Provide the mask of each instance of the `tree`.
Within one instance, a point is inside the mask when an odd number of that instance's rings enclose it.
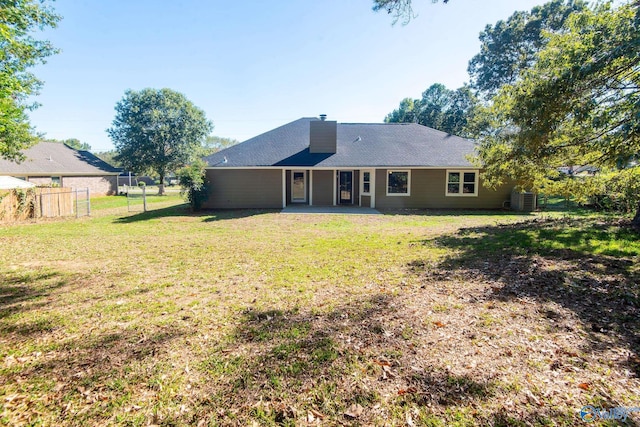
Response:
[[[407,24],[414,16],[412,5],[412,0],[374,0],[373,10],[377,12],[382,10],[392,15],[394,19],[393,23],[395,24],[398,20],[402,20],[403,24]],[[438,3],[439,0],[431,0],[432,3]],[[443,3],[448,3],[449,0],[442,0]]]
[[[386,123],[417,123],[449,133],[461,136],[468,136],[467,126],[477,104],[476,98],[467,86],[454,90],[447,89],[443,84],[435,83],[423,92],[421,99],[406,98],[402,100],[398,109],[388,114],[385,118]]]
[[[118,155],[117,151],[113,150],[108,151],[95,153],[96,156],[107,163],[115,167],[122,168],[122,164],[117,160],[116,161],[116,156]]]
[[[22,150],[35,143],[37,139],[28,120],[27,111],[37,106],[26,102],[28,97],[37,94],[42,83],[28,70],[35,65],[45,62],[45,58],[58,52],[48,41],[36,40],[32,34],[37,29],[43,30],[48,27],[55,27],[60,18],[43,1],[33,0],[0,0],[0,157],[13,160],[23,160]]]
[[[530,12],[522,11],[517,11],[505,21],[499,21],[494,25],[487,25],[484,31],[480,33],[481,51],[469,61],[468,71],[471,77],[471,84],[473,88],[482,93],[488,98],[495,94],[502,85],[515,83],[519,77],[521,72],[530,68],[536,62],[536,55],[545,45],[548,39],[545,34],[557,32],[563,28],[567,19],[572,13],[585,10],[587,6],[583,0],[554,0],[541,6],[534,7]]]
[[[81,141],[75,138],[69,138],[71,139],[62,140],[50,139],[46,139],[43,141],[50,142],[61,143],[66,145],[74,149],[79,150],[89,151],[92,149],[91,148],[90,144]]]
[[[175,170],[188,164],[197,156],[199,147],[213,128],[212,123],[206,119],[205,113],[194,105],[182,94],[165,88],[160,90],[147,88],[138,92],[130,90],[126,91],[123,99],[116,104],[116,116],[111,127],[107,131],[113,141],[118,153],[115,159],[127,169],[140,172],[149,170],[159,174],[159,195],[164,194],[164,179],[169,170]]]
[[[640,179],[640,173],[629,174],[623,171],[634,164],[640,152],[640,1],[614,8],[608,3],[570,15],[562,31],[547,34],[548,40],[536,56],[535,66],[522,73],[518,81],[504,86],[499,90],[491,105],[484,113],[491,125],[482,135],[478,161],[485,170],[485,182],[495,185],[509,178],[516,179],[522,187],[540,188],[559,166],[588,164],[615,171],[626,180]],[[640,205],[633,222],[640,226]]]
[[[240,142],[232,138],[226,138],[217,136],[209,135],[205,140],[202,145],[200,150],[199,157],[205,157],[236,144]]]

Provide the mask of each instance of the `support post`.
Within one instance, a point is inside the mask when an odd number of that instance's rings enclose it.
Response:
[[[146,193],[146,185],[142,187],[143,203],[143,208],[144,212],[147,212],[147,208]]]

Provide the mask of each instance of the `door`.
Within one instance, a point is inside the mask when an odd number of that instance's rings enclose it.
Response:
[[[292,203],[306,203],[306,175],[305,171],[292,171],[291,190],[291,199]]]
[[[338,184],[339,193],[338,191],[339,204],[353,204],[353,171],[339,171],[339,180]]]

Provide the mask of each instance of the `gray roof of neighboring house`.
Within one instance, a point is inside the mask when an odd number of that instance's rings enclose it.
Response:
[[[95,175],[118,174],[121,170],[110,165],[87,151],[76,150],[62,143],[48,142],[41,142],[23,151],[26,157],[25,161],[18,163],[0,158],[0,174],[36,176],[43,175]]]
[[[309,123],[317,118],[302,118],[204,158],[209,167],[272,167],[289,166],[328,167],[466,167],[472,166],[466,156],[474,154],[475,142],[417,124],[407,123],[389,123],[373,124],[337,123],[337,152],[333,154],[313,154],[309,152]]]

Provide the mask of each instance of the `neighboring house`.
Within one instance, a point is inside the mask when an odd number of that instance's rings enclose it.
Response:
[[[387,123],[383,124],[356,124],[328,121],[322,118],[302,118],[206,157],[207,166],[206,175],[211,184],[210,194],[204,208],[281,208],[291,204],[305,204],[317,206],[350,205],[379,208],[473,208],[492,209],[504,207],[510,198],[512,186],[505,186],[496,191],[484,187],[478,171],[467,158],[474,153],[475,142],[416,124]]]
[[[588,176],[592,176],[596,175],[599,171],[599,169],[593,166],[589,165],[585,165],[583,166],[566,166],[558,168],[558,171],[566,175],[573,176],[582,176],[580,177]]]
[[[23,180],[9,176],[0,176],[0,190],[4,190],[24,188],[31,188],[35,187],[35,184],[27,182]]]
[[[113,167],[87,151],[76,150],[62,143],[46,142],[41,142],[23,151],[26,157],[25,161],[18,163],[0,158],[0,175],[6,175],[22,179],[37,185],[48,185],[71,188],[89,188],[91,194],[103,194],[108,195],[117,194],[117,179],[120,169]]]

